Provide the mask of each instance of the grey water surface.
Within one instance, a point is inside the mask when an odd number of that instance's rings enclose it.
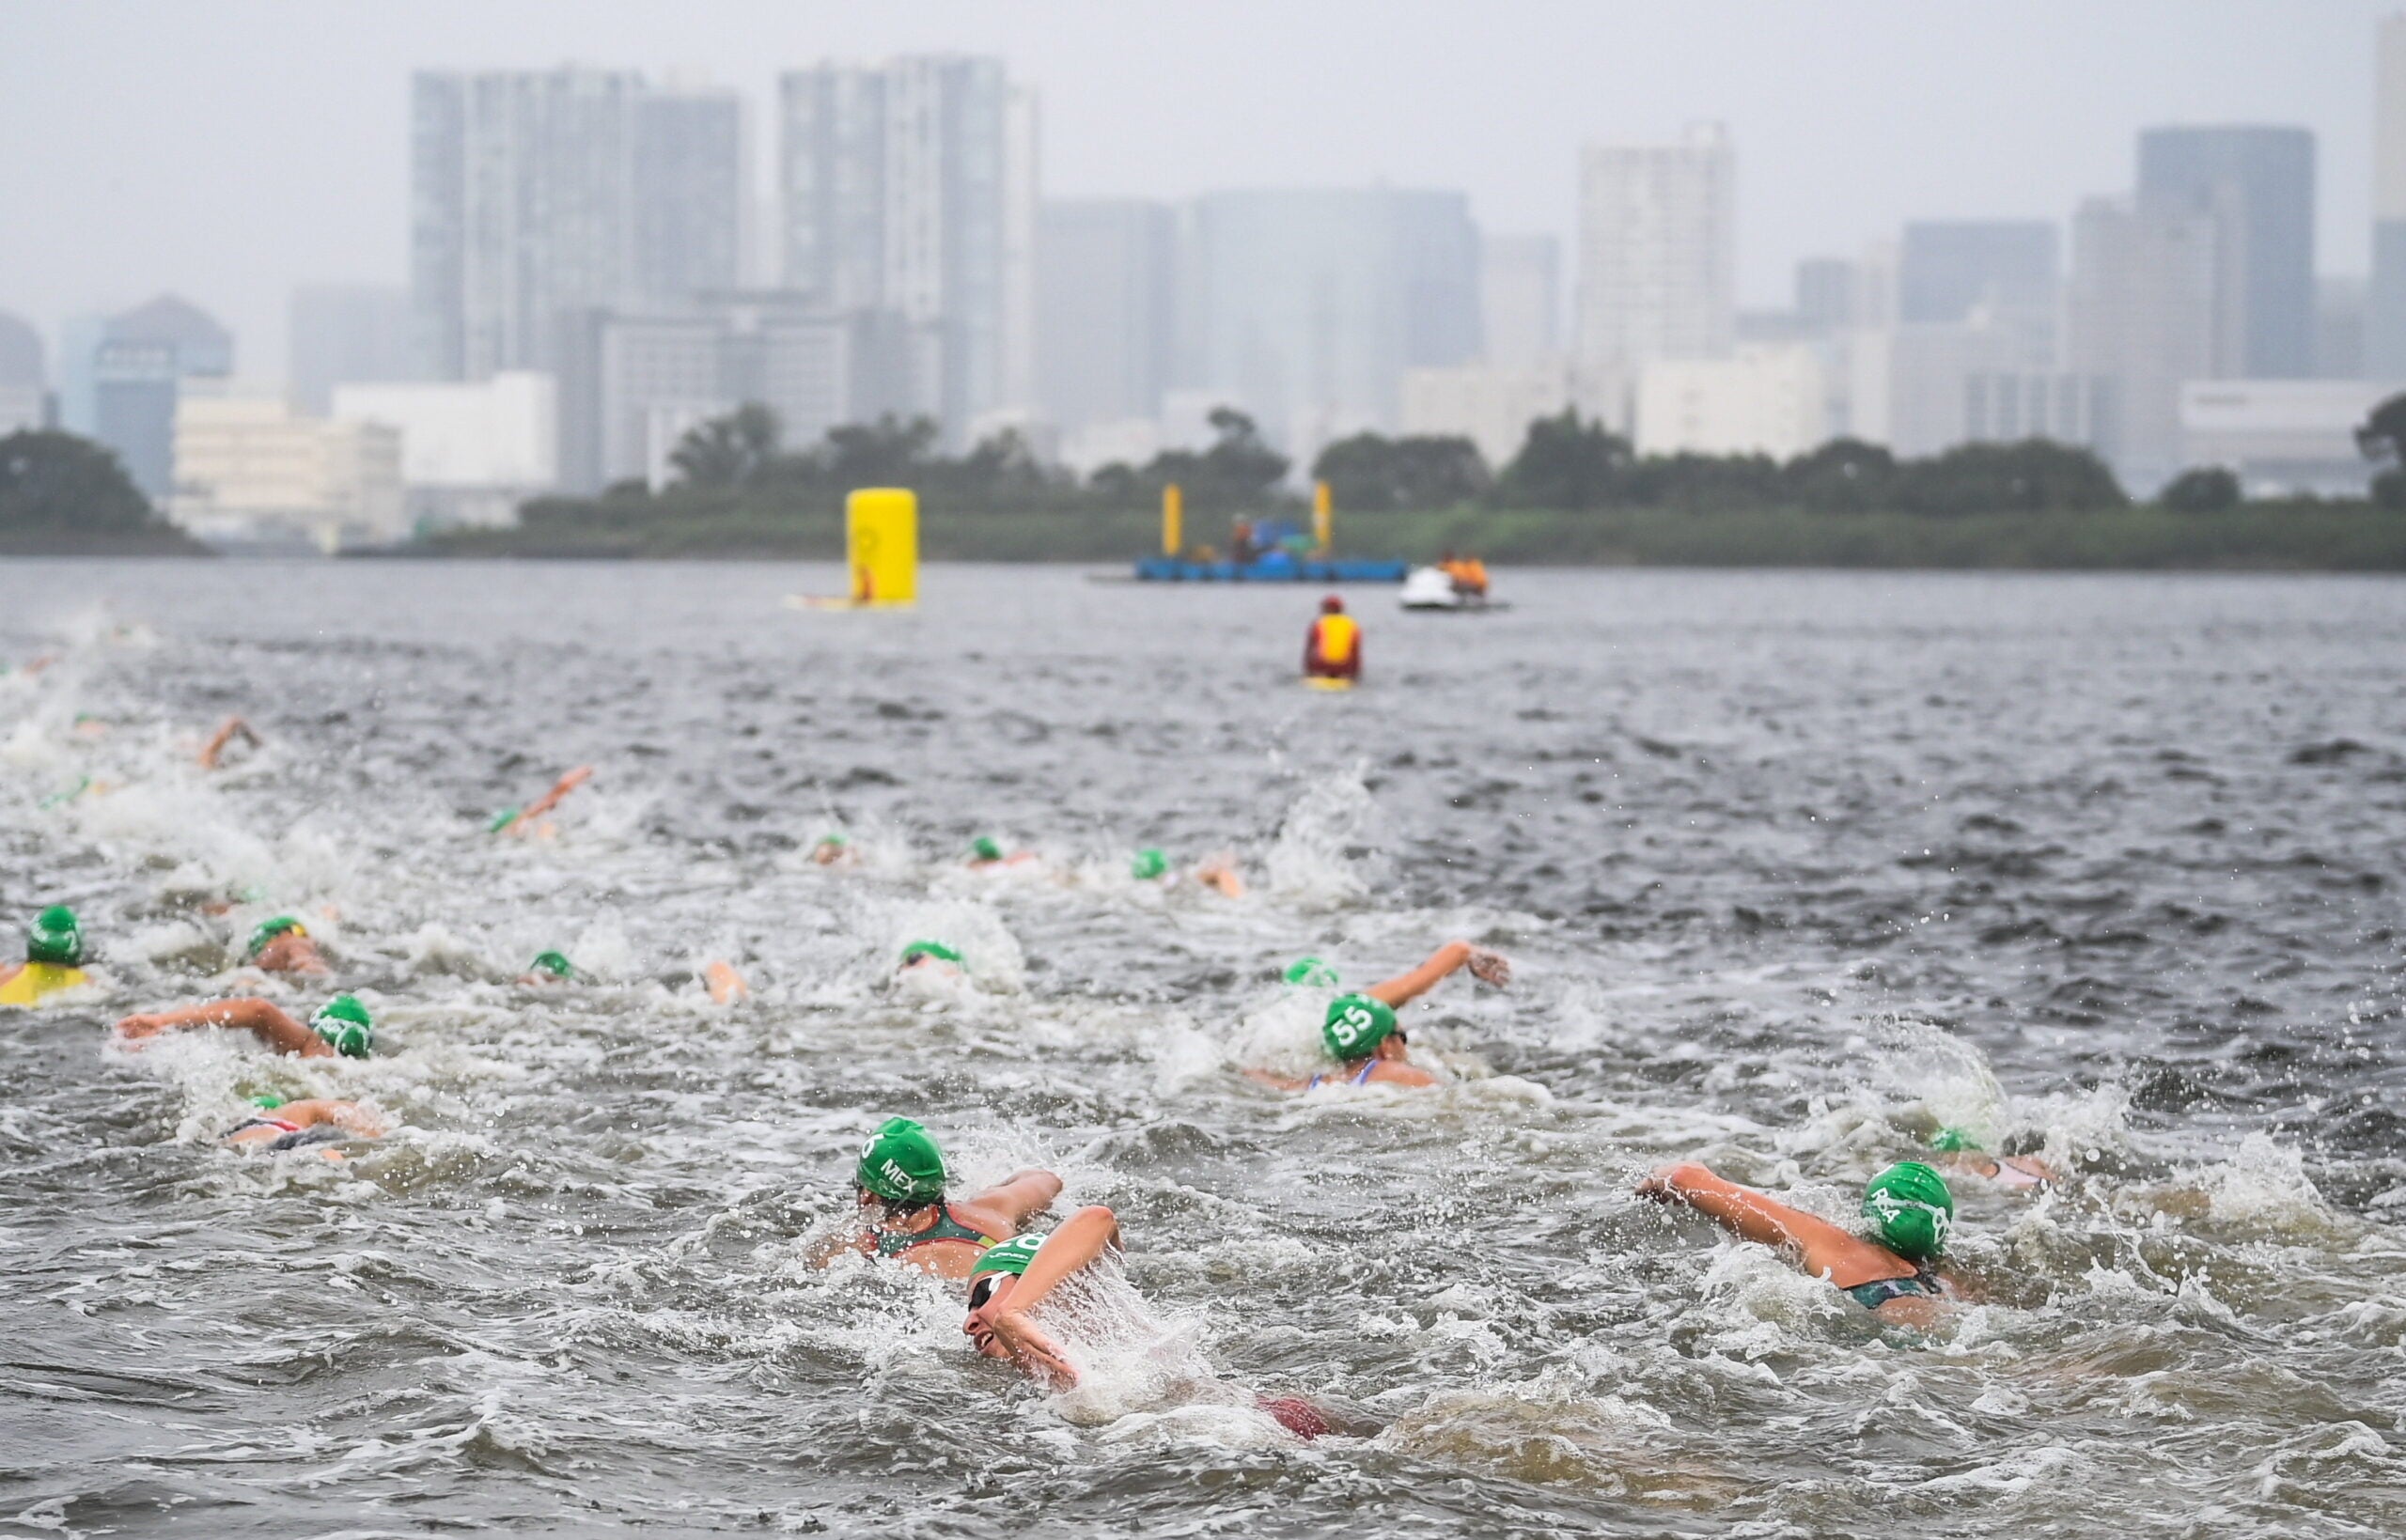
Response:
[[[1316,590],[1143,588],[1057,568],[933,568],[915,613],[813,613],[781,599],[839,585],[823,567],[0,562],[0,661],[51,665],[0,676],[0,920],[72,902],[97,949],[97,984],[55,1008],[0,1015],[0,1532],[367,1535],[438,1531],[1048,1534],[2396,1535],[2406,1524],[2406,1199],[2398,911],[2406,817],[2406,584],[2339,578],[1506,572],[1507,614],[1408,617],[1365,588],[1367,683],[1325,696],[1292,679]],[[928,1121],[970,1185],[1042,1164],[1123,1221],[1127,1268],[1060,1323],[1084,1382],[1051,1397],[967,1349],[951,1289],[893,1268],[805,1261],[850,1211],[850,1157],[881,1117]],[[1826,1285],[1630,1193],[1649,1167],[1692,1158],[1850,1223],[1862,1181],[1950,1123],[2067,1174],[2037,1200],[1960,1177],[1959,1256],[1990,1300],[1928,1339],[1883,1327]],[[1306,952],[1367,983],[1460,935],[1512,957],[1508,991],[1449,981],[1406,1019],[1440,1090],[1275,1092],[1240,1069],[1308,1069],[1321,994],[1276,982]],[[374,1061],[287,1061],[201,1033],[130,1051],[106,1031],[126,1011],[255,991],[302,1012],[339,986],[379,1012]],[[395,1127],[339,1159],[233,1154],[219,1140],[262,1091],[368,1098]],[[252,923],[301,915],[336,959],[333,981],[261,980],[234,956]],[[1244,897],[1133,881],[1138,847],[1237,860]],[[485,822],[581,762],[597,771],[533,839],[492,838]],[[964,950],[970,983],[896,982],[894,955],[920,936]],[[1309,1395],[1340,1431],[1306,1445],[1252,1408],[1255,1394]],[[230,712],[265,742],[206,774],[193,749]],[[560,990],[513,982],[549,946],[592,975]],[[695,975],[723,957],[750,980],[750,1002],[713,1007]],[[997,874],[962,865],[980,833],[1037,857]],[[856,865],[808,861],[826,831],[849,833]]]

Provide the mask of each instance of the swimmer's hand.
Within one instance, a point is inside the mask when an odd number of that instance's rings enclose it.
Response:
[[[1676,1184],[1675,1174],[1683,1168],[1675,1165],[1660,1168],[1638,1182],[1633,1190],[1636,1196],[1659,1203],[1669,1204],[1684,1201],[1684,1195]]]
[[[1500,954],[1485,948],[1472,947],[1465,964],[1475,979],[1497,988],[1508,988],[1511,977],[1511,964]]]
[[[1074,1388],[1079,1377],[1055,1342],[1030,1320],[1025,1313],[988,1306],[975,1315],[1022,1369],[1049,1389],[1057,1391]]]
[[[170,1024],[164,1013],[137,1013],[120,1019],[116,1024],[115,1031],[119,1036],[130,1039],[145,1038],[157,1034]]]

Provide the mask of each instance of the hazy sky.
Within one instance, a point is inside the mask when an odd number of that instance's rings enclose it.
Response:
[[[773,75],[790,64],[940,49],[1000,54],[1040,94],[1046,194],[1180,196],[1219,187],[1386,182],[1466,189],[1487,228],[1570,231],[1580,141],[1667,139],[1692,119],[1726,119],[1738,146],[1741,294],[1749,305],[1784,303],[1799,257],[1851,253],[1914,216],[2065,216],[2080,195],[2128,188],[2139,126],[2178,122],[2303,123],[2319,134],[2319,264],[2325,273],[2363,273],[2368,260],[2372,29],[2400,0],[1005,0],[834,5],[806,0],[0,0],[0,308],[26,316],[53,340],[63,318],[178,290],[235,328],[241,373],[266,381],[283,375],[285,295],[295,281],[403,280],[406,272],[408,72],[418,67],[545,67],[569,61],[698,76],[747,92],[764,186]]]

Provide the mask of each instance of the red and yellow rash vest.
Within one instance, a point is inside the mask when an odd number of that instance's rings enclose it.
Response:
[[[1352,677],[1360,673],[1360,626],[1351,616],[1341,614],[1321,614],[1313,624],[1306,648],[1305,673],[1320,677]]]

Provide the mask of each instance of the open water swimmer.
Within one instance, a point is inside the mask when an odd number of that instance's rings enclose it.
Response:
[[[1868,1240],[1829,1221],[1716,1175],[1706,1166],[1690,1162],[1666,1167],[1638,1184],[1639,1196],[1694,1208],[1741,1238],[1772,1248],[1808,1275],[1820,1277],[1883,1319],[1922,1328],[1937,1324],[1966,1296],[1962,1285],[1940,1268],[1954,1219],[1954,1199],[1944,1178],[1927,1164],[1900,1161],[1867,1183],[1862,1206],[1878,1238]]]
[[[516,980],[519,985],[544,988],[582,982],[583,976],[565,954],[555,950],[547,950],[537,955]]]
[[[1396,1013],[1457,972],[1467,971],[1477,980],[1498,989],[1509,987],[1511,964],[1498,953],[1458,941],[1446,943],[1411,972],[1330,1001],[1321,1025],[1321,1042],[1336,1067],[1301,1080],[1248,1069],[1251,1077],[1282,1089],[1313,1090],[1328,1084],[1424,1087],[1439,1083],[1437,1076],[1408,1059],[1408,1038]],[[1288,982],[1303,984],[1323,974],[1334,979],[1334,972],[1317,958],[1304,958],[1287,972]]]
[[[339,994],[318,1006],[305,1024],[270,1001],[251,996],[124,1017],[115,1026],[120,1039],[138,1041],[165,1034],[210,1029],[250,1033],[276,1052],[304,1058],[367,1058],[373,1052],[376,1039],[371,1014],[354,995]]]
[[[321,950],[305,925],[291,915],[279,915],[258,923],[250,933],[243,951],[243,962],[266,972],[303,974],[324,974],[331,972]]]
[[[197,755],[197,762],[203,769],[213,770],[220,768],[229,749],[237,744],[255,749],[261,745],[261,739],[242,718],[235,716],[227,719],[215,731]]]
[[[0,969],[0,1006],[35,1006],[90,981],[85,967],[85,942],[75,911],[64,906],[51,906],[39,912],[27,929],[23,962]]]
[[[389,1130],[387,1120],[356,1101],[320,1098],[286,1099],[273,1095],[253,1097],[255,1112],[226,1132],[225,1143],[250,1153],[281,1154],[313,1147],[329,1159],[341,1159],[339,1152],[325,1147],[352,1138],[374,1139]]]
[[[997,1186],[961,1197],[951,1197],[949,1174],[940,1148],[922,1124],[899,1117],[888,1119],[863,1145],[854,1170],[854,1191],[866,1226],[853,1237],[820,1251],[821,1264],[847,1250],[882,1259],[899,1261],[947,1280],[965,1281],[978,1253],[1016,1234],[1031,1216],[1048,1209],[1063,1188],[1058,1176],[1035,1168],[1015,1173]]]
[[[592,777],[591,766],[579,766],[563,774],[548,790],[531,802],[505,809],[494,815],[488,824],[488,832],[520,837],[550,838],[557,832],[546,816]]]
[[[1037,1382],[1055,1391],[1074,1389],[1081,1381],[1070,1351],[1037,1319],[1041,1307],[1066,1288],[1075,1289],[1095,1268],[1117,1268],[1124,1244],[1117,1216],[1108,1206],[1091,1206],[1078,1210],[1048,1236],[1023,1235],[987,1247],[972,1263],[967,1315],[961,1328],[980,1356],[1009,1361]],[[1250,1403],[1287,1430],[1307,1440],[1334,1431],[1325,1414],[1305,1397],[1253,1397]]]

